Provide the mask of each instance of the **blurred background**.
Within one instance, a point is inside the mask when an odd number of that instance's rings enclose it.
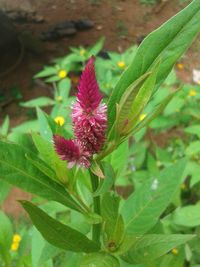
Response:
[[[122,52],[131,45],[140,43],[147,34],[156,28],[186,5],[190,1],[184,0],[104,0],[45,0],[41,1],[33,0],[0,0],[0,95],[0,123],[6,114],[10,115],[11,121],[13,126],[18,124],[26,119],[27,113],[18,104],[18,99],[25,100],[41,95],[49,95],[49,90],[47,85],[33,81],[32,77],[45,65],[49,64],[52,59],[66,55],[69,51],[69,47],[82,45],[87,47],[95,44],[100,37],[105,36],[105,44],[103,49]],[[192,69],[198,67],[199,63],[199,41],[198,39],[183,60],[184,66],[184,70],[178,71],[178,74],[186,83],[192,79],[191,73]]]

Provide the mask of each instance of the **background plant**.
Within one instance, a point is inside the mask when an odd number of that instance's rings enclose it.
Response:
[[[188,161],[184,154],[175,153],[172,160],[167,158],[165,151],[159,148],[146,150],[148,142],[140,142],[144,132],[139,132],[145,127],[167,106],[163,114],[171,115],[169,105],[173,106],[170,101],[176,92],[171,90],[159,100],[158,92],[165,91],[158,88],[168,76],[176,62],[192,42],[199,30],[199,1],[193,1],[189,6],[157,30],[148,36],[137,50],[133,60],[117,81],[107,102],[108,108],[108,124],[107,141],[102,151],[93,158],[91,167],[88,171],[80,168],[67,169],[65,162],[61,161],[55,152],[51,142],[53,135],[57,134],[71,139],[72,134],[68,129],[55,122],[53,118],[37,108],[40,135],[34,131],[31,135],[18,135],[17,143],[0,141],[0,161],[1,171],[0,178],[5,181],[37,195],[48,205],[49,201],[55,201],[67,210],[68,221],[53,215],[41,205],[37,205],[26,201],[20,201],[36,227],[50,244],[64,251],[74,259],[73,266],[87,266],[91,264],[98,266],[119,266],[137,265],[146,266],[183,266],[185,259],[191,262],[191,266],[198,263],[198,237],[199,230],[198,218],[193,221],[187,221],[181,218],[187,217],[188,207],[176,208],[180,202],[179,194],[184,180],[188,175],[184,170]],[[119,189],[116,185],[121,181],[125,181],[128,176],[132,186],[128,199],[124,200],[119,193]],[[196,203],[189,208],[194,214],[200,206]],[[58,260],[61,264],[65,262],[60,254]],[[134,170],[139,172],[141,167],[140,178]],[[133,136],[138,143],[133,143]],[[50,257],[56,257],[57,253],[53,250],[55,254]],[[185,119],[183,123],[191,123]],[[160,39],[164,40],[161,47]]]

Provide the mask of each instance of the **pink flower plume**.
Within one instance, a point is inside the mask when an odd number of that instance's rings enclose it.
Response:
[[[99,90],[99,87],[96,78],[94,63],[95,58],[91,57],[86,65],[85,69],[83,70],[78,88],[78,90],[77,99],[81,107],[86,111],[88,111],[95,110],[98,106],[102,99],[102,96]]]
[[[71,167],[75,164],[83,166],[87,168],[90,166],[90,162],[93,154],[98,153],[102,148],[105,142],[105,137],[107,126],[107,106],[101,102],[102,98],[96,78],[94,66],[94,57],[91,57],[83,71],[78,88],[77,100],[72,109],[72,118],[75,140],[67,140],[60,136],[54,136],[54,142],[55,150],[62,160],[68,161],[68,166]]]

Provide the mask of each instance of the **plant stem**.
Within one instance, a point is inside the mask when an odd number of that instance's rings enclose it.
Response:
[[[95,242],[99,243],[100,241],[101,227],[101,223],[97,224],[93,224],[92,233],[92,240]],[[100,196],[96,196],[94,197],[93,198],[93,209],[94,213],[99,214],[99,216],[101,212],[100,209]],[[90,171],[90,173],[92,188],[93,192],[95,192],[98,187],[99,183],[99,177],[94,174]]]

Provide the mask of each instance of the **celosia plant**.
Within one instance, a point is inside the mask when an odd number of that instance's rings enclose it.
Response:
[[[72,116],[73,126],[75,137],[73,140],[67,140],[61,136],[55,135],[54,138],[55,149],[62,160],[67,160],[69,169],[76,164],[89,168],[91,164],[91,158],[93,154],[97,153],[101,150],[103,145],[105,141],[105,137],[107,126],[107,115],[106,113],[107,109],[106,105],[101,103],[102,98],[96,78],[94,66],[94,57],[92,57],[87,64],[84,71],[83,71],[78,89],[77,100],[72,109]]]
[[[63,127],[56,124],[46,115],[40,111],[40,118],[52,132],[47,136],[45,131],[40,135],[33,133],[32,137],[36,150],[32,149],[32,144],[28,138],[20,145],[0,141],[0,178],[12,184],[48,200],[56,201],[69,208],[71,221],[66,225],[51,217],[37,206],[27,201],[21,201],[22,205],[28,213],[33,223],[47,241],[60,249],[80,253],[78,266],[85,267],[93,266],[98,267],[107,266],[112,267],[125,266],[126,262],[133,264],[144,264],[144,266],[159,266],[159,258],[174,248],[192,239],[194,235],[170,234],[164,233],[161,228],[161,216],[168,206],[182,183],[182,176],[186,161],[181,160],[160,171],[157,177],[149,178],[125,200],[119,195],[115,185],[115,172],[112,166],[116,152],[120,158],[121,145],[131,136],[145,126],[162,111],[174,94],[174,91],[162,101],[151,113],[143,115],[145,108],[153,95],[170,72],[173,66],[195,38],[200,29],[200,0],[194,0],[190,5],[147,37],[138,48],[133,61],[121,76],[106,104],[103,103],[102,96],[95,76],[94,57],[90,58],[82,74],[78,88],[77,98],[72,107],[73,136],[69,136]],[[87,229],[78,228],[72,224],[74,216],[78,214],[80,222],[88,225]]]

